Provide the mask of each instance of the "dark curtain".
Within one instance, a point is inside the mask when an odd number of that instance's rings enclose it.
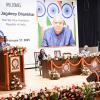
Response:
[[[89,47],[96,46],[98,46],[98,44],[100,40],[100,33],[99,35],[100,31],[100,12],[99,14],[100,8],[100,0],[77,0],[78,14],[78,25],[79,41],[79,47],[83,47],[86,43]]]
[[[100,52],[100,0],[97,0],[97,28],[98,36],[97,37],[99,50]]]

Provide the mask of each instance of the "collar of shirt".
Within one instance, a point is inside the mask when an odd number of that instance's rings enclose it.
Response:
[[[61,36],[64,32],[64,26],[62,30],[59,34],[56,34],[55,30],[54,29],[53,27],[53,32],[55,36]]]

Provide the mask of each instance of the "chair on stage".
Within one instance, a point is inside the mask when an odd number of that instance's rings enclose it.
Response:
[[[40,52],[34,52],[34,56],[35,64],[35,71],[38,67],[39,69],[39,63],[38,54],[39,56]]]
[[[40,72],[40,77],[42,73],[41,69],[41,65],[38,57],[40,53],[41,52],[34,52],[35,65],[35,70],[37,70],[37,68],[38,68]]]
[[[71,57],[71,53],[67,52],[69,53],[63,53],[64,60],[65,59],[70,59]]]
[[[57,58],[61,57],[61,51],[59,50],[55,50],[54,52],[54,56],[59,57]]]

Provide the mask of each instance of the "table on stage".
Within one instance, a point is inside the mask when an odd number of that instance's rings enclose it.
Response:
[[[43,60],[42,63],[42,74],[43,78],[49,78],[49,71],[54,70],[55,70],[59,73],[61,77],[73,75],[78,75],[82,73],[81,68],[84,64],[86,66],[91,70],[100,70],[100,56],[95,56],[91,57],[79,57],[68,59],[62,59],[64,58],[56,60],[55,59],[47,60]]]

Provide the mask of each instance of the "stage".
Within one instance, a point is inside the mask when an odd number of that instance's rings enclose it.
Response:
[[[38,68],[37,70],[33,69],[25,69],[25,81],[26,87],[25,87],[21,90],[4,91],[0,91],[0,97],[4,96],[5,97],[9,95],[10,94],[17,95],[15,94],[19,91],[24,93],[28,93],[34,90],[35,91],[39,91],[40,89],[44,89],[46,87],[49,89],[51,89],[55,87],[55,86],[59,87],[63,87],[70,86],[73,84],[78,85],[76,84],[81,85],[82,85],[83,82],[87,82],[86,79],[87,76],[77,75],[71,76],[61,77],[60,79],[56,80],[51,80],[48,78],[44,78],[41,76],[40,75]]]

